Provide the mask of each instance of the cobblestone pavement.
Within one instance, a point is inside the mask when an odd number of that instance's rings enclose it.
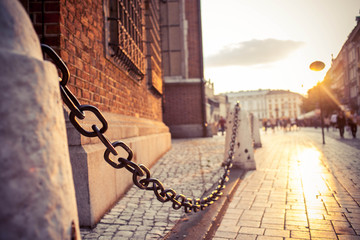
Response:
[[[322,144],[321,129],[301,129],[300,131],[290,132],[270,132],[262,135],[262,148],[256,150],[255,155],[257,170],[248,172],[236,192],[213,238],[214,240],[227,239],[254,239],[258,240],[297,239],[360,239],[360,143],[359,139],[353,139],[346,135],[344,139],[340,139],[338,132],[325,132],[326,145]]]
[[[158,179],[163,183],[165,188],[172,188],[179,194],[181,193],[188,197],[195,198],[201,197],[204,192],[212,188],[224,172],[221,166],[224,156],[224,144],[225,138],[222,136],[216,136],[212,138],[204,138],[181,140],[172,140],[172,149],[159,160],[151,169],[151,176]],[[161,239],[168,233],[179,219],[186,214],[183,209],[177,210],[172,209],[172,205],[170,202],[164,203],[159,202],[152,191],[140,190],[134,185],[128,192],[102,219],[94,229],[81,229],[81,235],[83,240],[92,239],[97,239],[101,240],[110,239]]]
[[[338,132],[330,130],[325,132],[326,145],[322,145],[321,129],[317,128],[285,133],[281,131],[262,133],[262,148],[256,149],[255,156],[258,170],[248,172],[237,191],[213,238],[214,239],[316,239],[360,239],[360,193],[359,189],[360,179],[360,139],[351,139],[349,134],[345,135],[345,139],[340,139]],[[212,138],[173,140],[172,149],[166,154],[151,168],[152,176],[164,183],[165,188],[170,188],[189,197],[198,198],[215,184],[223,171],[220,165],[224,155],[224,137],[216,136]],[[145,191],[133,186],[129,191],[102,219],[95,229],[81,229],[82,239],[162,239],[182,217],[186,217],[183,210],[174,210],[171,203],[159,203],[152,191]]]
[[[334,129],[330,128],[328,131],[325,129],[324,128],[325,141],[325,145],[328,137],[332,138],[340,142],[344,143],[348,145],[356,148],[360,150],[360,135],[358,131],[357,135],[357,138],[354,139],[351,134],[351,132],[347,127],[344,134],[344,138],[340,138],[339,131],[338,129]],[[313,129],[315,128],[307,128],[306,131],[315,132],[317,132],[321,139],[322,141],[322,135],[320,135],[319,134],[321,134],[321,128]]]

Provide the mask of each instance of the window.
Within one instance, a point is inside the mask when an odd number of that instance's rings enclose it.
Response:
[[[348,58],[350,63],[355,60],[355,52],[356,52],[355,48],[353,48],[349,51],[348,56]]]
[[[355,65],[353,67],[352,65],[349,72],[351,73],[349,73],[350,77],[350,81],[355,81],[356,79],[356,77],[357,69]]]
[[[128,72],[130,76],[131,76],[138,80],[144,79],[145,71],[144,46],[143,44],[144,36],[143,24],[144,20],[143,5],[143,0],[108,0],[108,11],[104,11],[107,15],[108,27],[106,28],[108,41],[107,52],[115,63]]]
[[[357,96],[358,90],[357,92],[357,87],[355,86],[351,88],[350,89],[350,97],[353,98]]]
[[[142,0],[104,0],[104,13],[106,18],[105,26],[106,46],[105,46],[107,58],[118,66],[119,68],[128,73],[129,76],[138,81],[142,80],[146,76],[147,83],[150,89],[156,94],[163,94],[163,82],[161,64],[160,29],[160,1]]]

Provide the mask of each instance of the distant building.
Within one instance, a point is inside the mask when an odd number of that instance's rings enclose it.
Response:
[[[205,82],[205,89],[206,105],[206,109],[207,131],[207,136],[211,136],[215,134],[217,134],[218,128],[217,124],[221,117],[227,118],[226,117],[229,109],[229,105],[228,100],[226,95],[224,94],[215,95],[214,92],[214,83],[213,83],[209,80]]]
[[[340,107],[347,109],[354,110],[360,115],[360,17],[357,17],[357,24],[356,26],[349,35],[347,41],[345,42],[336,58],[332,60],[332,64],[326,75],[325,79],[330,80],[332,89],[336,96],[339,101]]]
[[[275,118],[296,118],[301,115],[301,111],[300,106],[301,106],[303,97],[297,93],[284,90],[256,90],[254,91],[243,91],[226,93],[229,102],[232,106],[237,102],[239,102],[242,109],[254,114],[258,119],[270,118],[272,116]]]
[[[215,117],[215,120],[217,121],[221,118],[219,117],[224,117],[224,119],[227,115],[228,111],[230,107],[230,106],[227,95],[223,94],[218,94],[220,95],[215,95],[214,97],[219,103],[219,112],[218,110],[219,115]]]
[[[253,91],[243,91],[226,93],[229,102],[232,106],[238,102],[240,103],[241,108],[249,112],[251,112],[257,117],[260,119],[265,118],[267,118],[266,99],[266,94],[270,91],[268,90],[257,90]]]
[[[300,107],[302,103],[303,96],[300,94],[288,91],[280,90],[271,90],[267,93],[266,97],[267,113],[267,117],[265,118],[268,118],[272,116],[276,118],[296,118],[301,115],[301,109]]]

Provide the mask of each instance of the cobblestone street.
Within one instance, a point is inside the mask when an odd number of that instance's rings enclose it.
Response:
[[[218,136],[211,138],[203,138],[172,141],[172,149],[166,154],[150,169],[153,177],[158,179],[163,183],[165,188],[173,188],[179,194],[181,193],[188,197],[195,198],[199,198],[207,190],[213,187],[223,173],[221,165],[224,154],[224,137]],[[180,218],[185,215],[183,209],[173,210],[171,202],[163,203],[159,202],[152,191],[140,190],[134,185],[129,191],[100,222],[93,230],[85,229],[81,229],[83,239],[160,239],[166,235]]]
[[[360,179],[360,161],[359,140],[350,138],[340,139],[337,132],[326,132],[326,144],[322,145],[321,130],[305,129],[297,132],[270,132],[262,136],[263,148],[257,150],[255,156],[257,171],[248,172],[244,180],[240,185],[213,239],[255,239],[259,240],[294,239],[360,239],[360,193],[359,189]]]
[[[249,171],[241,182],[212,239],[326,239],[360,239],[360,193],[359,189],[360,179],[360,140],[351,139],[346,135],[345,139],[340,139],[337,132],[325,132],[326,145],[322,144],[321,129],[302,129],[298,131],[284,133],[282,131],[262,133],[262,148],[255,150],[256,171]],[[159,179],[166,188],[170,188],[189,197],[198,198],[215,184],[223,171],[220,165],[224,155],[224,137],[216,136],[212,138],[173,140],[172,149],[166,154],[150,169],[153,177]],[[171,203],[159,203],[152,191],[145,191],[133,186],[129,191],[100,222],[94,229],[81,229],[82,239],[163,239],[181,218],[187,218],[182,210],[174,210]]]

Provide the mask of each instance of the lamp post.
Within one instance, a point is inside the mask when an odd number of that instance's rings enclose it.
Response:
[[[318,80],[319,94],[319,102],[321,123],[322,135],[323,144],[325,144],[324,128],[324,124],[322,104],[322,92],[320,83]],[[309,66],[312,71],[320,71],[324,69],[325,65],[323,62],[319,61],[316,61],[312,63],[311,62],[310,66]]]

